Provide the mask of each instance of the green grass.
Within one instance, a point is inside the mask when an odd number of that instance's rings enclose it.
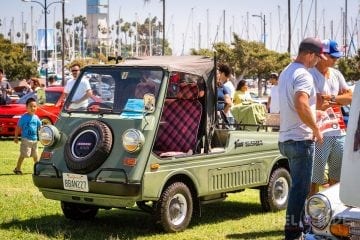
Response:
[[[273,213],[264,213],[261,208],[257,190],[247,190],[241,193],[232,194],[223,202],[206,205],[202,206],[202,217],[193,219],[190,226],[185,231],[174,234],[165,234],[153,222],[152,216],[140,211],[131,211],[118,209],[106,210],[101,210],[95,219],[88,221],[72,221],[65,218],[62,213],[59,202],[45,199],[32,182],[31,176],[33,167],[32,158],[25,159],[22,170],[24,174],[22,176],[14,175],[12,171],[16,164],[19,152],[19,146],[10,140],[0,140],[0,239],[32,239],[36,240],[59,239],[72,239],[76,240],[97,239],[115,240],[120,239],[249,239],[277,240],[282,238],[282,229],[284,222],[284,211]]]

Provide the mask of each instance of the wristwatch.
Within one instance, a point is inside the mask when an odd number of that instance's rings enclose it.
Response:
[[[336,96],[335,95],[331,95],[330,101],[332,102],[336,102]]]

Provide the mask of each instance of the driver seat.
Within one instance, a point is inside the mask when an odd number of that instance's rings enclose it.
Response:
[[[176,99],[166,99],[164,104],[163,113],[161,118],[159,127],[153,150],[158,156],[163,157],[182,156],[191,155],[195,152],[202,112],[202,106],[198,99],[199,90],[197,85],[192,83],[183,83],[178,85],[178,90],[176,95]]]

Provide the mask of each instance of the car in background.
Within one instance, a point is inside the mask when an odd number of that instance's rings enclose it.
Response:
[[[14,136],[17,123],[19,119],[26,111],[26,102],[29,98],[33,98],[37,99],[37,92],[30,92],[19,99],[14,103],[9,104],[0,106],[0,137],[5,136],[5,137]],[[44,104],[39,104],[37,109],[36,114],[44,124],[54,124],[58,120],[58,116],[63,106],[65,98],[64,91],[64,87],[60,86],[58,87],[50,87],[45,89],[45,97],[46,99]],[[95,96],[93,96],[89,102],[101,102],[101,99]]]
[[[33,98],[37,99],[37,92],[30,92],[19,99],[14,103],[9,104],[0,106],[0,136],[14,136],[16,126],[19,119],[26,111],[26,102],[29,98]],[[53,87],[45,89],[46,102],[43,104],[38,106],[36,113],[43,123],[53,124],[57,121],[58,115],[63,105],[64,100],[63,87]]]

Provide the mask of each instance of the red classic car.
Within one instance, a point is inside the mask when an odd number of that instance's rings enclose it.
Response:
[[[19,99],[16,103],[4,105],[0,105],[0,136],[13,136],[14,134],[17,123],[22,114],[26,113],[26,108],[25,104],[28,98],[37,98],[37,92],[32,92],[25,95]],[[63,87],[53,87],[45,89],[46,102],[43,104],[38,106],[36,113],[43,122],[54,124],[57,121],[58,115],[63,105],[64,100]]]
[[[4,105],[0,105],[0,136],[14,136],[16,126],[19,118],[26,112],[26,108],[25,104],[27,100],[31,97],[37,99],[37,92],[32,92],[27,94],[22,97],[15,103]],[[43,123],[50,124],[54,124],[57,120],[60,112],[63,106],[64,100],[64,88],[60,86],[58,87],[50,87],[45,89],[45,103],[38,106],[36,113]],[[90,102],[98,102],[102,100],[95,96],[91,98]]]

